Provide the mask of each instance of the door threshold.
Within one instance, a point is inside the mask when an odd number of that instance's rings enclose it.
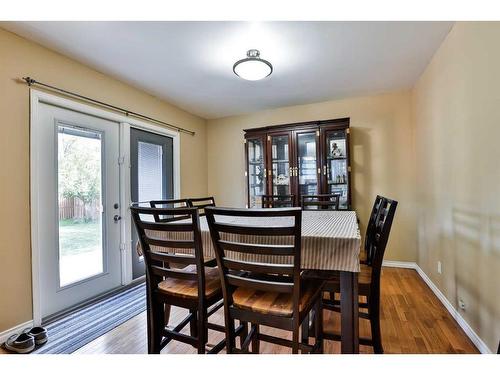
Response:
[[[42,325],[46,325],[55,321],[61,319],[70,314],[76,311],[101,301],[126,290],[138,285],[145,281],[145,276],[143,276],[133,280],[130,284],[120,286],[111,290],[86,300],[78,304],[71,307],[50,315],[42,319]]]

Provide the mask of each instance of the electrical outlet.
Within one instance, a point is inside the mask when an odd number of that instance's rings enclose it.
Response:
[[[441,261],[438,261],[437,264],[437,270],[438,274],[442,274],[442,266]]]
[[[463,310],[467,309],[466,308],[466,305],[464,301],[462,300],[464,299],[459,299],[458,304],[459,304],[459,308]]]

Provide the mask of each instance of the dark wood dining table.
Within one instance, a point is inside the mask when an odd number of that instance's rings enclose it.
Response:
[[[341,352],[351,354],[359,352],[358,317],[358,274],[360,269],[359,260],[361,240],[357,217],[355,211],[341,211],[312,210],[303,212],[302,220],[301,269],[327,274],[334,273],[340,273],[341,309]],[[205,260],[214,258],[215,254],[207,222],[205,217],[200,217],[200,228],[202,233],[203,249]],[[179,240],[183,232],[172,232],[168,234],[169,238]],[[241,224],[238,220],[248,220],[253,218],[238,218],[230,217],[229,221]],[[165,232],[158,232],[157,235],[163,237]],[[175,252],[182,252],[186,249],[176,249]],[[268,237],[267,241],[272,241],[272,237]]]

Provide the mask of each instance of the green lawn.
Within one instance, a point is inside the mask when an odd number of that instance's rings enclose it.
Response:
[[[60,255],[65,256],[74,255],[97,250],[101,248],[101,226],[99,221],[93,221],[85,223],[83,222],[76,222],[72,219],[68,219],[59,221],[60,251]]]

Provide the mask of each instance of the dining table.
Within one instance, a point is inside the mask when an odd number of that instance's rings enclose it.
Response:
[[[312,271],[327,278],[331,274],[336,274],[340,276],[341,338],[341,352],[350,354],[359,353],[358,314],[358,274],[360,270],[360,250],[361,240],[356,211],[303,210],[302,215],[301,242],[301,269],[305,271]],[[206,262],[215,258],[215,253],[207,221],[205,216],[200,216],[200,225],[203,247],[204,258]],[[230,223],[252,225],[251,220],[256,218],[240,217],[227,217],[223,219],[218,217],[218,221],[226,220]],[[170,239],[180,240],[185,233],[181,232],[158,232],[153,235]],[[272,256],[261,256],[258,261],[273,261]],[[244,261],[253,261],[257,259],[248,259],[240,253],[236,253],[235,256],[241,256]],[[274,240],[272,236],[265,236],[265,241],[272,244]],[[175,253],[182,253],[187,249],[175,249]],[[264,223],[271,225],[280,224],[279,223]],[[273,218],[279,220],[287,220],[284,218]],[[231,239],[238,241],[237,237]],[[157,251],[161,251],[160,247]]]

